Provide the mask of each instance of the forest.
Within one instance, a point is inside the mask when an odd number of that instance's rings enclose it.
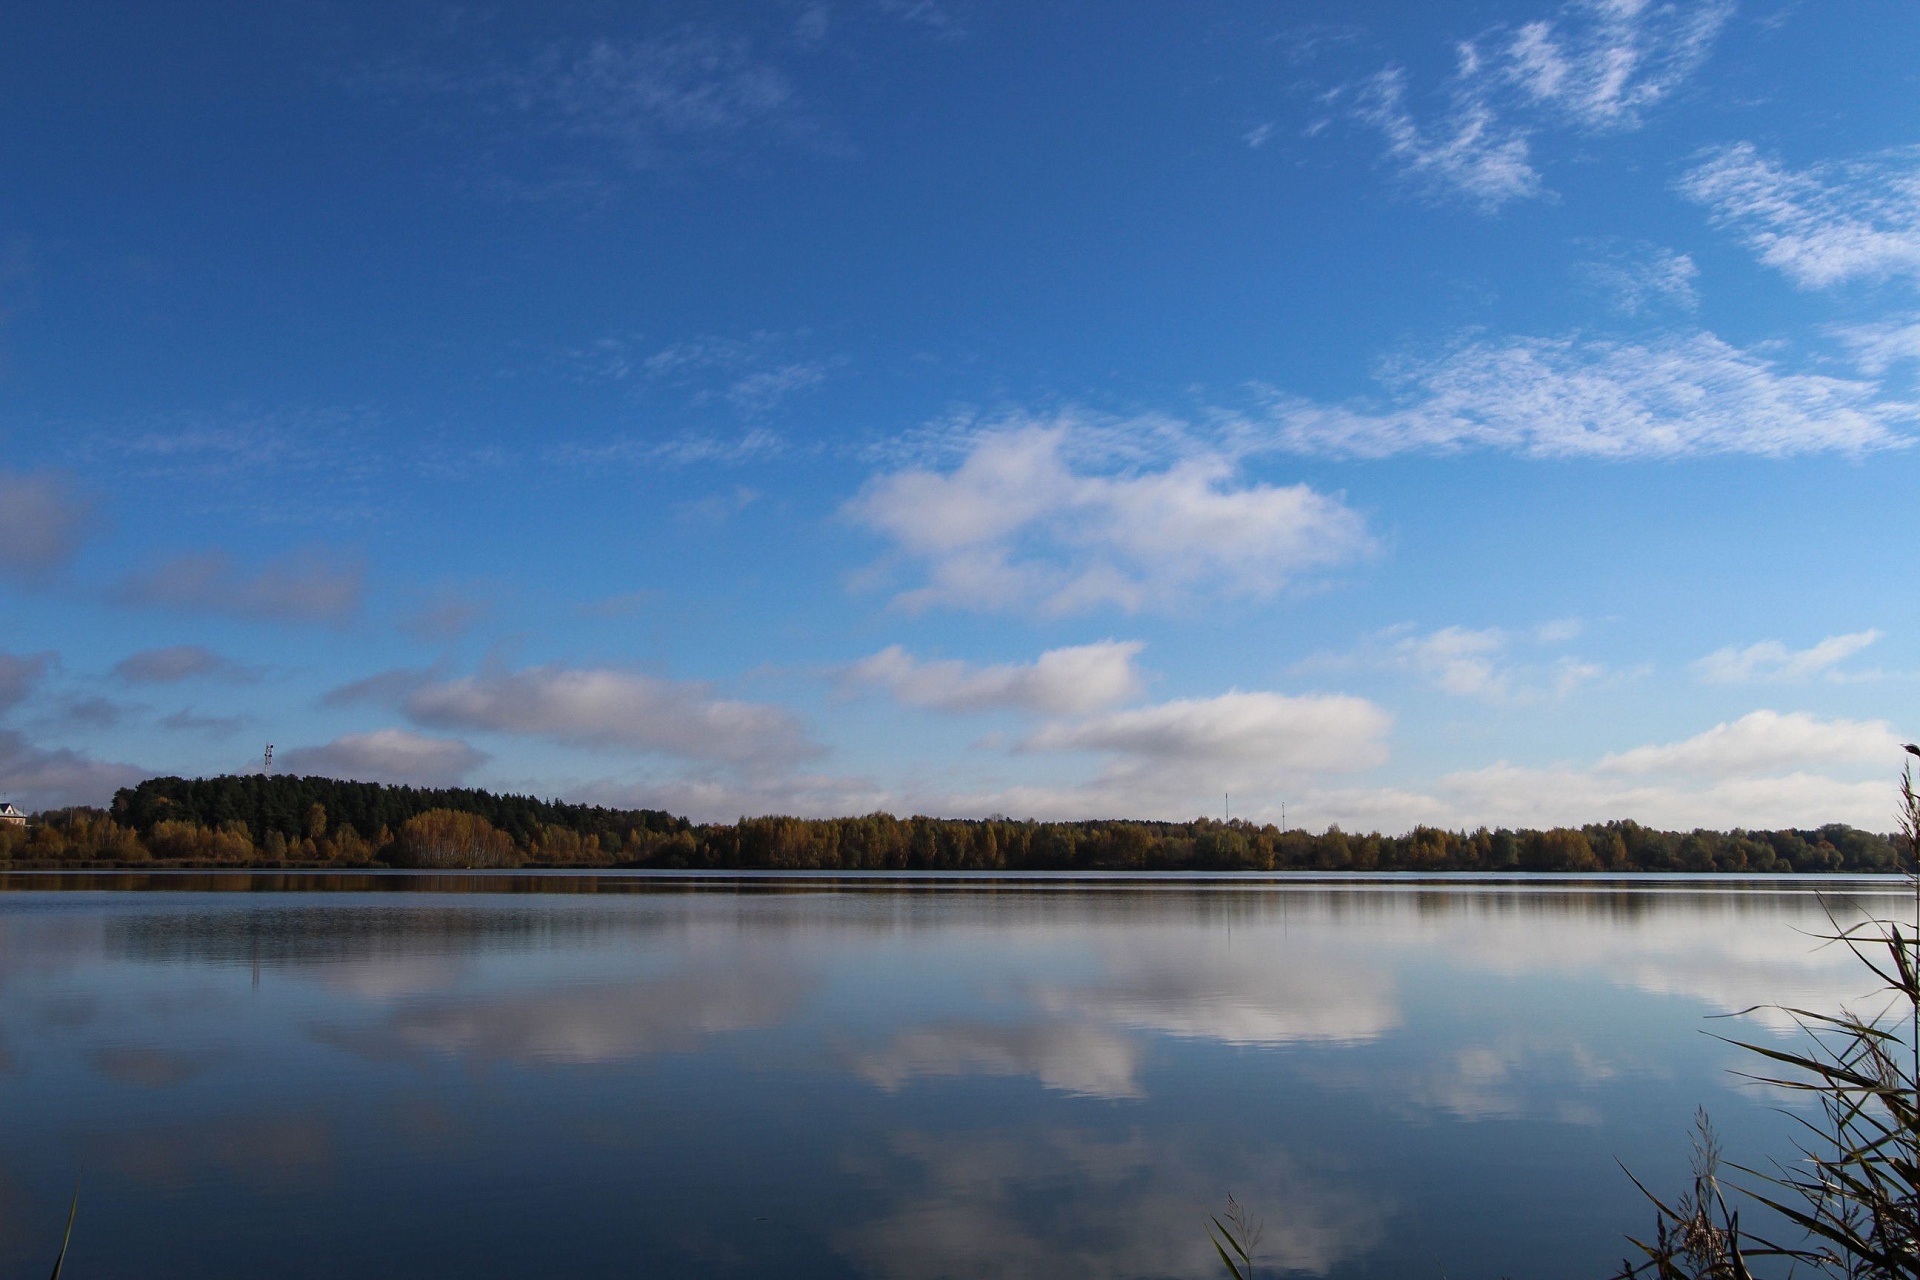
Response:
[[[1455,831],[1422,826],[1400,835],[1304,830],[1201,818],[1189,822],[902,818],[883,813],[825,820],[772,816],[700,825],[659,810],[623,810],[466,789],[429,789],[309,777],[246,775],[197,779],[158,777],[119,791],[108,809],[81,807],[36,813],[25,825],[0,825],[0,862],[19,869],[153,865],[185,867],[586,867],[684,869],[899,870],[1449,871],[1892,872],[1903,868],[1893,839],[1838,823],[1805,830],[1661,831],[1625,819],[1575,828]]]

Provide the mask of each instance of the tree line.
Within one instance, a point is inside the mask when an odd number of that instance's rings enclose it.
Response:
[[[659,810],[606,808],[468,789],[430,789],[305,777],[248,775],[202,779],[156,778],[117,792],[110,809],[74,808],[37,813],[26,826],[0,825],[0,858],[19,866],[167,864],[179,866],[614,867],[681,869],[905,870],[1463,871],[1892,872],[1905,865],[1891,838],[1839,824],[1804,830],[1662,831],[1624,820],[1573,828],[1455,831],[1423,826],[1400,835],[1305,830],[1205,819],[1184,822],[902,818],[883,813],[834,819],[744,818],[733,824],[696,824]]]

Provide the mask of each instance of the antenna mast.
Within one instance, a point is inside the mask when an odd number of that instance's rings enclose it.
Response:
[[[274,747],[273,743],[266,744],[263,756],[263,775],[270,775],[272,766]]]

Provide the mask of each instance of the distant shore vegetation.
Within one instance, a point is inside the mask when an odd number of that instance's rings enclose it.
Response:
[[[1190,822],[902,818],[883,813],[832,819],[762,817],[702,825],[660,810],[607,808],[466,789],[417,788],[311,777],[244,775],[197,779],[158,777],[118,792],[109,809],[78,807],[37,813],[24,825],[0,824],[0,863],[22,869],[101,866],[439,868],[575,867],[689,869],[997,871],[1038,870],[1823,873],[1900,871],[1902,864],[1891,838],[1837,823],[1813,829],[1664,832],[1624,820],[1573,828],[1454,831],[1422,826],[1401,835],[1302,830],[1201,818]]]

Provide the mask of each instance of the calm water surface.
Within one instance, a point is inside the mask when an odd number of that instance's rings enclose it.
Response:
[[[1911,915],[1911,898],[1895,884],[1587,884],[993,882],[313,879],[327,891],[281,891],[287,880],[155,880],[165,891],[113,891],[0,875],[0,1275],[41,1274],[50,1263],[75,1175],[85,1177],[70,1277],[379,1276],[1160,1277],[1218,1275],[1203,1224],[1229,1190],[1264,1218],[1268,1269],[1331,1276],[1605,1276],[1649,1218],[1616,1159],[1657,1187],[1680,1188],[1693,1108],[1707,1105],[1735,1157],[1784,1151],[1790,1132],[1779,1101],[1731,1079],[1741,1055],[1702,1032],[1784,1035],[1764,1018],[1732,1027],[1706,1018],[1768,1001],[1832,1008],[1869,988],[1852,960],[1808,937],[1865,909]]]

